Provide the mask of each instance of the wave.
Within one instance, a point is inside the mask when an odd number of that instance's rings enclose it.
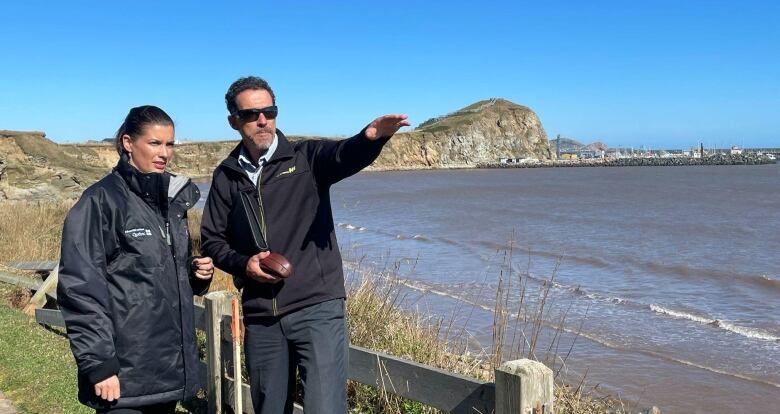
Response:
[[[610,261],[594,255],[584,256],[580,256],[551,251],[541,250],[520,246],[513,242],[503,243],[481,240],[472,243],[494,250],[514,251],[516,257],[521,257],[524,255],[538,256],[557,260],[559,259],[564,262],[572,262],[584,264],[599,268],[603,268],[613,265]]]
[[[641,302],[613,296],[607,296],[596,293],[590,292],[580,286],[573,287],[564,287],[573,294],[579,296],[595,301],[617,305],[648,309],[658,314],[678,319],[683,319],[709,326],[740,335],[747,338],[780,343],[780,336],[774,334],[765,330],[747,327],[739,325],[720,319],[711,318],[679,310],[670,309],[657,304],[646,304]],[[563,288],[563,284],[555,287]]]
[[[767,341],[780,342],[780,336],[775,335],[762,329],[745,327],[717,319],[709,318],[677,310],[669,309],[656,304],[652,304],[648,307],[653,311],[657,313],[670,316],[677,319],[686,319],[701,324],[710,326],[734,333],[749,338]]]
[[[338,222],[337,225],[338,226],[346,229],[349,230],[366,231],[368,229],[367,228],[363,226],[359,226],[349,223]]]
[[[777,388],[780,388],[780,384],[767,380],[708,366],[687,360],[670,356],[654,351],[630,348],[618,345],[592,334],[580,331],[579,335],[604,346],[610,348],[625,352],[634,352],[667,361],[700,369],[714,373],[757,383]]]
[[[659,274],[664,276],[669,275],[687,279],[700,278],[717,281],[721,283],[727,283],[731,286],[736,282],[742,283],[755,286],[764,290],[768,289],[780,293],[780,281],[765,274],[740,273],[735,271],[707,268],[700,268],[694,267],[684,264],[668,264],[649,261],[644,261],[635,257],[625,257],[620,261],[628,263],[639,269],[647,270],[655,274]]]
[[[410,235],[399,233],[394,233],[385,231],[377,230],[369,230],[374,233],[392,237],[398,239],[404,240],[408,239],[422,241],[432,241],[429,237],[422,234],[418,234]],[[338,222],[336,226],[343,228],[347,230],[360,231],[369,231],[368,227],[356,225],[351,223]]]

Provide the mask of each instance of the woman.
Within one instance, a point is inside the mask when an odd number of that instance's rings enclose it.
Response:
[[[188,179],[165,171],[174,153],[174,123],[164,111],[154,105],[132,108],[116,135],[116,148],[120,156],[119,162],[111,173],[87,189],[68,214],[64,224],[58,287],[58,303],[65,321],[72,351],[78,366],[79,401],[101,413],[173,413],[177,401],[194,396],[199,387],[197,372],[198,363],[193,316],[193,294],[203,294],[208,289],[214,270],[211,258],[192,258],[187,224],[187,211],[200,199],[199,189]]]

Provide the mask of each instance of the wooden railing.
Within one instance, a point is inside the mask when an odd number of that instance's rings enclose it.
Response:
[[[351,345],[349,349],[348,378],[354,381],[376,387],[384,391],[434,407],[445,412],[477,414],[548,414],[553,412],[553,372],[541,363],[525,359],[507,362],[495,371],[495,383],[482,381],[360,347]],[[205,296],[205,306],[195,305],[195,327],[206,332],[206,361],[200,363],[199,370],[208,394],[209,413],[233,412],[236,383],[232,377],[233,365],[230,306],[231,294],[227,292],[212,292]],[[38,323],[51,326],[64,327],[64,320],[58,310],[44,309],[35,309],[35,318]],[[242,405],[244,413],[253,413],[249,385],[242,384]],[[43,283],[32,281],[41,288],[47,285],[45,279]],[[301,407],[296,407],[296,412],[303,412]]]

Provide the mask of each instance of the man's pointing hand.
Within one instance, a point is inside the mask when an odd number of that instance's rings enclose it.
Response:
[[[386,137],[390,137],[396,133],[401,127],[410,126],[410,124],[407,120],[407,115],[399,114],[393,114],[391,115],[385,115],[378,118],[373,121],[366,127],[365,134],[369,140],[374,140]]]

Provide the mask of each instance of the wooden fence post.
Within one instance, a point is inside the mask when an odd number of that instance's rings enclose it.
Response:
[[[496,396],[496,407],[495,414],[553,414],[553,374],[551,369],[539,362],[526,359],[504,362],[495,372]]]
[[[207,389],[208,397],[208,414],[222,414],[222,358],[221,354],[222,346],[222,316],[229,313],[231,296],[228,292],[222,291],[205,294],[205,329],[207,340],[206,348],[207,356],[208,385]]]

